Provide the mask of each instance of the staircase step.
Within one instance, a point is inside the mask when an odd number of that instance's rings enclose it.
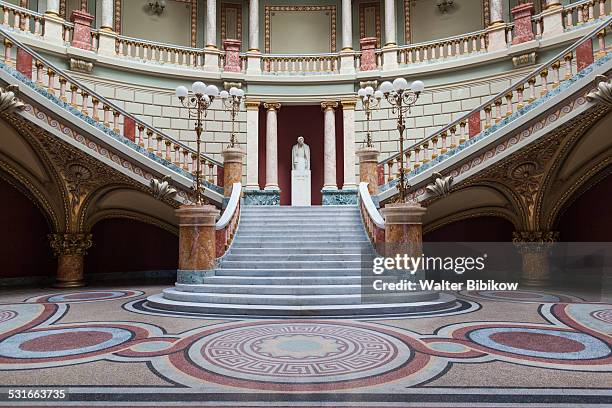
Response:
[[[287,285],[291,286],[298,285],[357,285],[361,284],[361,275],[351,276],[251,276],[247,277],[243,276],[220,276],[216,275],[206,278],[206,282],[210,284],[229,285]]]
[[[344,276],[357,277],[361,277],[361,269],[357,268],[319,268],[315,269],[301,268],[243,268],[245,269],[224,267],[219,269],[215,270],[215,276],[222,276],[247,277],[328,277],[339,277]]]
[[[340,247],[331,248],[326,245],[321,245],[319,248],[313,247],[248,247],[232,246],[229,255],[258,255],[262,254],[275,255],[282,255],[299,253],[304,255],[309,254],[351,254],[360,253],[373,250],[370,244],[360,246]]]
[[[354,294],[339,294],[327,295],[321,294],[311,295],[275,294],[264,295],[262,294],[236,294],[226,293],[186,292],[170,288],[163,291],[165,299],[185,302],[208,303],[254,305],[308,306],[331,305],[355,305],[362,304],[362,296],[360,293]],[[386,300],[395,303],[399,303],[408,298],[414,301],[429,301],[438,298],[437,294],[429,292],[412,292],[402,295],[393,296],[385,295],[373,296],[368,299],[382,303]]]
[[[367,252],[363,254],[359,253],[343,254],[302,254],[298,253],[286,254],[268,254],[261,250],[260,255],[230,253],[223,258],[222,265],[223,265],[227,262],[239,261],[248,263],[263,262],[310,262],[323,261],[358,262],[367,257],[372,258],[372,252]]]
[[[364,237],[354,237],[350,240],[339,240],[331,238],[326,239],[322,237],[319,239],[306,242],[302,239],[295,239],[291,241],[282,238],[266,240],[266,242],[256,239],[246,239],[240,238],[240,233],[238,233],[235,238],[232,244],[232,250],[236,248],[259,248],[298,249],[302,247],[315,248],[371,248],[371,243]]]
[[[336,295],[361,294],[361,284],[356,284],[316,285],[299,284],[289,285],[276,285],[268,284],[264,285],[250,284],[226,284],[208,283],[193,285],[176,283],[175,289],[182,292],[205,293],[242,294],[281,295]]]
[[[301,242],[308,241],[324,241],[328,240],[327,242],[339,240],[355,240],[355,238],[361,238],[365,236],[365,232],[363,231],[351,233],[336,233],[324,231],[317,233],[301,233],[298,231],[290,235],[273,232],[258,231],[250,232],[243,232],[239,230],[236,236],[236,239],[245,240],[243,239],[250,240],[268,239],[272,238],[272,240],[280,238],[286,239],[288,241],[300,240]]]
[[[244,261],[231,261],[221,260],[221,269],[236,269],[323,269],[346,268],[360,268],[362,263],[359,260],[355,261],[264,261],[260,262]]]

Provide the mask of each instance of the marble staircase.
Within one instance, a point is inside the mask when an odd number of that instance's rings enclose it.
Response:
[[[164,290],[162,294],[151,296],[148,300],[149,307],[209,314],[281,316],[337,316],[391,314],[442,309],[453,306],[456,300],[450,295],[427,292],[405,294],[379,302],[363,302],[361,291],[361,273],[362,259],[373,256],[374,252],[363,226],[359,210],[356,206],[291,207],[255,206],[243,206],[239,226],[231,248],[221,260],[213,276],[204,278],[204,283],[193,284],[177,282],[174,288]]]

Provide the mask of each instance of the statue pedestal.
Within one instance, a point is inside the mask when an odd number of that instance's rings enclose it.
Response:
[[[292,182],[291,205],[294,206],[311,206],[311,170],[292,170]]]

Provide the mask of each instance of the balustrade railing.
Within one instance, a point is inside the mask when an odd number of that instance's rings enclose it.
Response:
[[[2,25],[18,31],[23,31],[38,36],[42,36],[44,31],[44,18],[43,14],[39,13],[2,1],[0,3],[0,8],[2,11]]]
[[[550,91],[571,78],[580,70],[589,65],[596,59],[605,56],[608,51],[605,37],[610,35],[610,26],[612,22],[611,16],[588,34],[556,56],[538,67],[513,85],[491,98],[477,108],[455,120],[446,126],[405,149],[380,162],[384,172],[384,178],[387,183],[399,177],[400,154],[404,155],[405,172],[409,173],[464,144],[470,139],[480,134],[482,129],[487,129],[544,96]],[[585,49],[593,51],[592,55],[584,51],[577,53],[578,48],[589,41],[594,43],[592,47]]]
[[[358,194],[360,209],[364,225],[371,242],[374,244],[384,243],[385,239],[385,223],[383,218],[374,203],[368,189],[368,183],[362,181],[359,185]]]
[[[262,65],[262,70],[264,74],[280,74],[285,75],[319,73],[338,73],[340,64],[340,59],[339,54],[331,54],[293,55],[284,55],[264,54],[261,59]]]
[[[223,256],[231,244],[238,225],[240,214],[240,199],[242,192],[242,187],[241,183],[234,183],[232,189],[229,201],[223,213],[215,225],[215,250],[217,258]]]
[[[203,177],[208,183],[215,185],[222,181],[219,175],[222,171],[222,164],[206,155],[197,156],[196,150],[184,143],[151,126],[127,112],[52,64],[31,49],[20,42],[3,28],[0,28],[0,35],[3,39],[4,48],[3,59],[4,65],[14,67],[16,63],[16,49],[20,50],[31,56],[31,61],[22,66],[17,65],[16,70],[27,76],[32,73],[32,80],[36,87],[47,92],[47,94],[61,102],[76,115],[81,115],[117,135],[130,140],[140,147],[140,152],[144,154],[148,152],[154,154],[181,169],[192,174],[195,170],[198,159],[203,166]]]
[[[151,62],[156,62],[162,64],[170,64],[194,68],[202,67],[204,64],[205,53],[203,49],[189,47],[185,47],[122,36],[118,36],[116,40],[115,49],[118,56],[136,60]]]
[[[452,57],[467,56],[479,52],[486,51],[487,41],[487,35],[484,29],[475,32],[417,44],[404,46],[400,47],[398,51],[398,60],[399,64],[409,64],[434,61]]]
[[[609,0],[583,0],[571,4],[565,5],[562,12],[563,22],[565,29],[568,29],[580,26],[586,23],[594,21],[596,19],[605,17],[607,15],[612,15],[612,8]]]

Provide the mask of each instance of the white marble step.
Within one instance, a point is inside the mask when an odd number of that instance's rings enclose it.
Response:
[[[234,246],[230,249],[229,254],[236,255],[279,255],[294,254],[298,253],[303,255],[308,254],[360,254],[370,252],[372,251],[371,245],[367,244],[368,245],[344,247],[330,247],[322,244],[320,247],[299,247],[299,251],[294,247],[262,247]]]
[[[229,285],[273,285],[271,286],[286,285],[292,286],[299,285],[357,285],[361,284],[361,275],[347,276],[259,276],[217,276],[206,277],[206,282],[210,284]]]
[[[232,244],[232,249],[239,248],[267,248],[288,249],[292,249],[296,250],[302,247],[315,248],[372,248],[370,243],[365,237],[354,237],[348,240],[342,240],[331,238],[321,238],[307,242],[302,239],[295,239],[290,241],[281,237],[264,241],[256,239],[248,239],[240,238],[240,234],[238,233]]]
[[[352,262],[372,259],[373,256],[371,252],[362,254],[358,253],[344,254],[303,254],[299,253],[285,254],[269,254],[262,251],[262,255],[242,254],[238,254],[231,252],[223,258],[222,265],[229,261],[237,261],[257,263],[262,262],[317,262],[322,261],[326,262],[331,261]]]
[[[248,268],[245,264],[245,268],[242,269],[226,267],[215,270],[215,276],[257,277],[339,277],[344,276],[361,277],[361,269],[357,268],[317,268],[315,269],[301,268],[292,269],[288,268]]]
[[[250,280],[244,279],[238,284],[221,284],[207,279],[206,281],[211,283],[197,284],[176,284],[175,289],[182,292],[207,293],[240,294],[275,295],[338,295],[361,294],[361,284],[348,284],[344,283],[332,285],[333,284],[317,284],[313,285],[305,284],[266,284],[262,285],[254,284],[249,284]]]

